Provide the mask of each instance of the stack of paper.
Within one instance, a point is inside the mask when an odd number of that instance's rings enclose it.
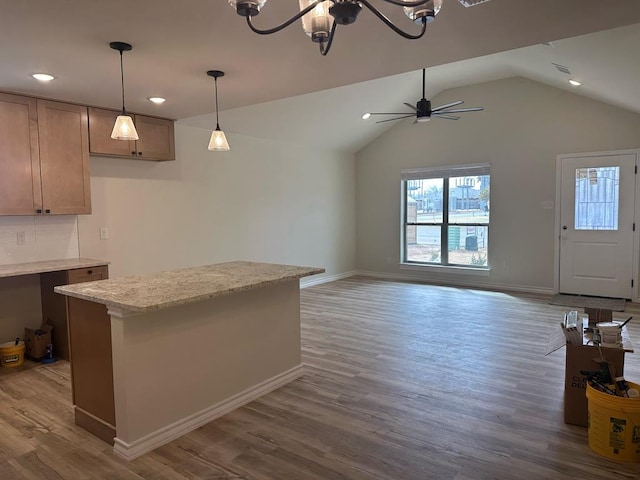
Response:
[[[583,329],[582,320],[578,321],[578,311],[571,311],[569,312],[565,312],[561,324],[567,342],[576,345],[583,345]]]

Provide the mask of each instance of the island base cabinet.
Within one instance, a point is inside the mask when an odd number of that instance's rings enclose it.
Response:
[[[75,423],[113,446],[115,434],[115,418],[112,355],[111,330],[110,319],[105,305],[95,303],[67,296],[72,384],[72,395],[75,413]]]

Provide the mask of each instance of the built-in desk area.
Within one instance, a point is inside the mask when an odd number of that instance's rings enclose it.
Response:
[[[72,375],[77,424],[114,445],[114,452],[127,459],[133,459],[253,400],[293,380],[302,374],[300,335],[299,278],[325,272],[320,268],[239,261],[101,281],[56,287],[55,291],[67,297],[71,346],[73,352]],[[101,346],[99,351],[77,346],[76,341],[90,335]],[[95,310],[106,307],[110,318],[109,329],[102,321],[95,322]],[[76,364],[75,354],[81,349],[83,359]],[[83,405],[79,406],[79,391],[83,392]],[[106,350],[104,337],[108,337],[110,348]],[[111,374],[103,370],[111,364]]]
[[[54,293],[54,286],[99,280],[108,278],[108,263],[101,260],[78,258],[0,265],[0,278],[18,277],[28,275],[35,275],[39,277],[42,308],[42,319],[53,326],[52,339],[55,355],[59,358],[70,360],[69,354],[67,324],[67,312],[64,298]]]

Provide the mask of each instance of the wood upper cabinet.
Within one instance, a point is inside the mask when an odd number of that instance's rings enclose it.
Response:
[[[89,108],[89,129],[90,153],[98,155],[137,158],[142,160],[169,161],[175,159],[174,135],[174,122],[171,120],[134,114],[132,115],[139,137],[139,141],[130,141],[114,140],[110,137],[115,120],[120,112],[112,110]]]
[[[37,209],[42,207],[37,112],[37,102],[35,98],[6,94],[0,94],[0,215],[33,215]]]
[[[42,201],[44,212],[54,214],[91,214],[88,126],[87,107],[38,99],[38,125],[40,148],[40,163],[42,187]]]
[[[87,114],[86,107],[9,94],[0,94],[0,215],[75,214],[91,213],[88,149]]]

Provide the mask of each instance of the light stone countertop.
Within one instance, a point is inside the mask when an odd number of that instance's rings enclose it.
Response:
[[[45,261],[30,262],[26,263],[0,265],[0,278],[5,277],[11,277],[34,274],[58,271],[71,270],[81,268],[87,268],[99,266],[104,266],[110,263],[101,260],[78,258],[72,258],[70,259],[65,259]]]
[[[237,261],[231,262],[148,274],[55,287],[54,292],[61,294],[103,304],[110,308],[119,308],[126,312],[141,313],[187,304],[256,288],[270,284],[287,281],[325,272],[323,268]]]

